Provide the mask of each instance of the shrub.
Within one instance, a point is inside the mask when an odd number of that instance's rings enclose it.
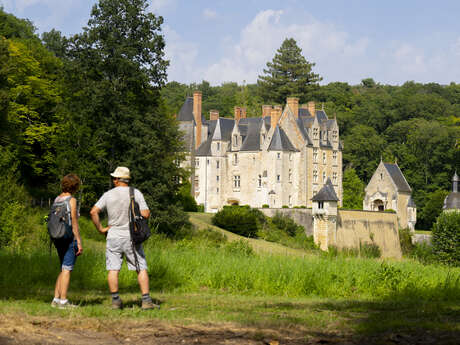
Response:
[[[216,213],[212,218],[212,223],[217,226],[237,234],[248,237],[255,237],[258,230],[258,221],[260,217],[261,212],[257,210],[252,209],[247,206],[241,206],[234,205],[230,206],[224,206],[223,209]]]
[[[189,212],[197,212],[198,210],[198,206],[194,198],[191,194],[191,187],[190,183],[186,183],[180,188],[179,193],[179,200],[182,207],[184,211]]]
[[[285,209],[290,207],[287,205],[283,205],[282,208],[286,208]]]
[[[197,212],[204,212],[204,205],[203,204],[199,204],[197,207]]]
[[[451,212],[445,212],[440,215],[434,225],[432,235],[432,240],[433,250],[438,259],[439,260],[444,263],[452,265],[460,265],[460,212],[456,211]]]
[[[288,235],[293,236],[297,233],[299,226],[289,217],[277,212],[273,218],[272,216],[272,223],[279,229],[285,231]],[[303,231],[303,227],[300,227],[302,232],[305,232]]]
[[[254,251],[252,247],[249,245],[248,241],[242,240],[238,240],[240,241],[234,241],[227,244],[226,244],[224,248],[226,252],[233,255],[242,256],[246,257],[254,255]]]
[[[396,211],[392,209],[385,209],[384,212],[391,213],[396,213]]]
[[[268,204],[264,204],[263,203],[262,208],[269,208],[269,205]]]
[[[360,242],[360,256],[366,258],[379,258],[381,255],[381,251],[378,245],[374,243],[365,243],[361,244]]]
[[[436,257],[433,251],[433,247],[429,244],[424,242],[422,243],[415,243],[412,250],[410,254],[411,257],[419,261],[424,264],[430,264],[435,262],[436,261]]]
[[[413,243],[412,242],[412,235],[410,229],[406,228],[404,229],[399,229],[399,238],[401,249],[403,255],[410,255],[414,247]]]

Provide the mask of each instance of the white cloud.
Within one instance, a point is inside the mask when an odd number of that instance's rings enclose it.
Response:
[[[175,6],[177,0],[151,0],[151,1],[150,5],[148,9],[151,11],[156,13]]]
[[[350,39],[348,34],[337,29],[333,25],[320,22],[311,17],[303,15],[296,18],[295,14],[280,10],[269,10],[260,11],[247,26],[241,30],[239,41],[228,45],[223,57],[205,69],[204,78],[215,84],[230,80],[241,82],[245,80],[250,83],[256,82],[258,75],[262,74],[267,62],[271,60],[285,38],[294,38],[308,61],[319,63],[314,69],[314,72],[324,76],[326,80],[339,80],[341,73],[344,77],[346,72],[350,73],[350,60],[363,59],[367,53],[369,44],[369,38],[361,37],[355,40]],[[361,68],[366,64],[361,64],[356,68]],[[329,71],[329,75],[323,75],[325,71]],[[358,81],[360,76],[355,76]]]
[[[203,17],[206,19],[211,20],[216,18],[217,16],[217,12],[208,8],[207,8],[203,10]]]

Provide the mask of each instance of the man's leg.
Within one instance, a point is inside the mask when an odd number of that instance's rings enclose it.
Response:
[[[111,293],[115,293],[118,292],[118,279],[119,271],[117,270],[109,270],[108,273],[108,280],[109,290]]]
[[[137,277],[138,279],[138,281],[142,295],[149,294],[149,279],[148,275],[147,270],[144,269],[139,272]]]

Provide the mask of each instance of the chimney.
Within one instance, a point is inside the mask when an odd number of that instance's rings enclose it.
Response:
[[[262,108],[262,117],[265,118],[267,116],[271,116],[272,106],[270,105],[263,105]]]
[[[307,105],[309,113],[312,115],[310,116],[314,116],[316,115],[315,102],[313,101],[309,101]]]
[[[247,108],[243,107],[241,109],[241,118],[246,118],[246,109]]]
[[[275,128],[277,124],[279,119],[281,116],[282,111],[282,107],[278,105],[276,107],[275,105],[271,113],[271,127],[274,128]]]
[[[195,144],[195,148],[198,148],[201,144],[201,139],[202,123],[201,119],[202,103],[202,93],[199,91],[195,91],[193,94],[193,114],[196,124],[196,133]]]
[[[299,111],[298,112],[299,106],[299,98],[293,97],[288,97],[287,100],[287,104],[288,106],[291,110],[295,118],[296,118],[297,120]]]
[[[219,111],[217,110],[210,110],[210,119],[211,121],[216,120],[220,119],[219,118]]]
[[[234,118],[236,122],[240,122],[239,121],[241,117],[241,108],[237,106],[235,106],[234,109]]]

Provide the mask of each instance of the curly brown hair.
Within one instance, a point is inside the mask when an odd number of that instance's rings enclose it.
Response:
[[[67,192],[71,194],[74,194],[79,188],[81,183],[80,179],[77,175],[73,174],[69,174],[65,176],[64,176],[61,181],[61,188],[63,193]]]

